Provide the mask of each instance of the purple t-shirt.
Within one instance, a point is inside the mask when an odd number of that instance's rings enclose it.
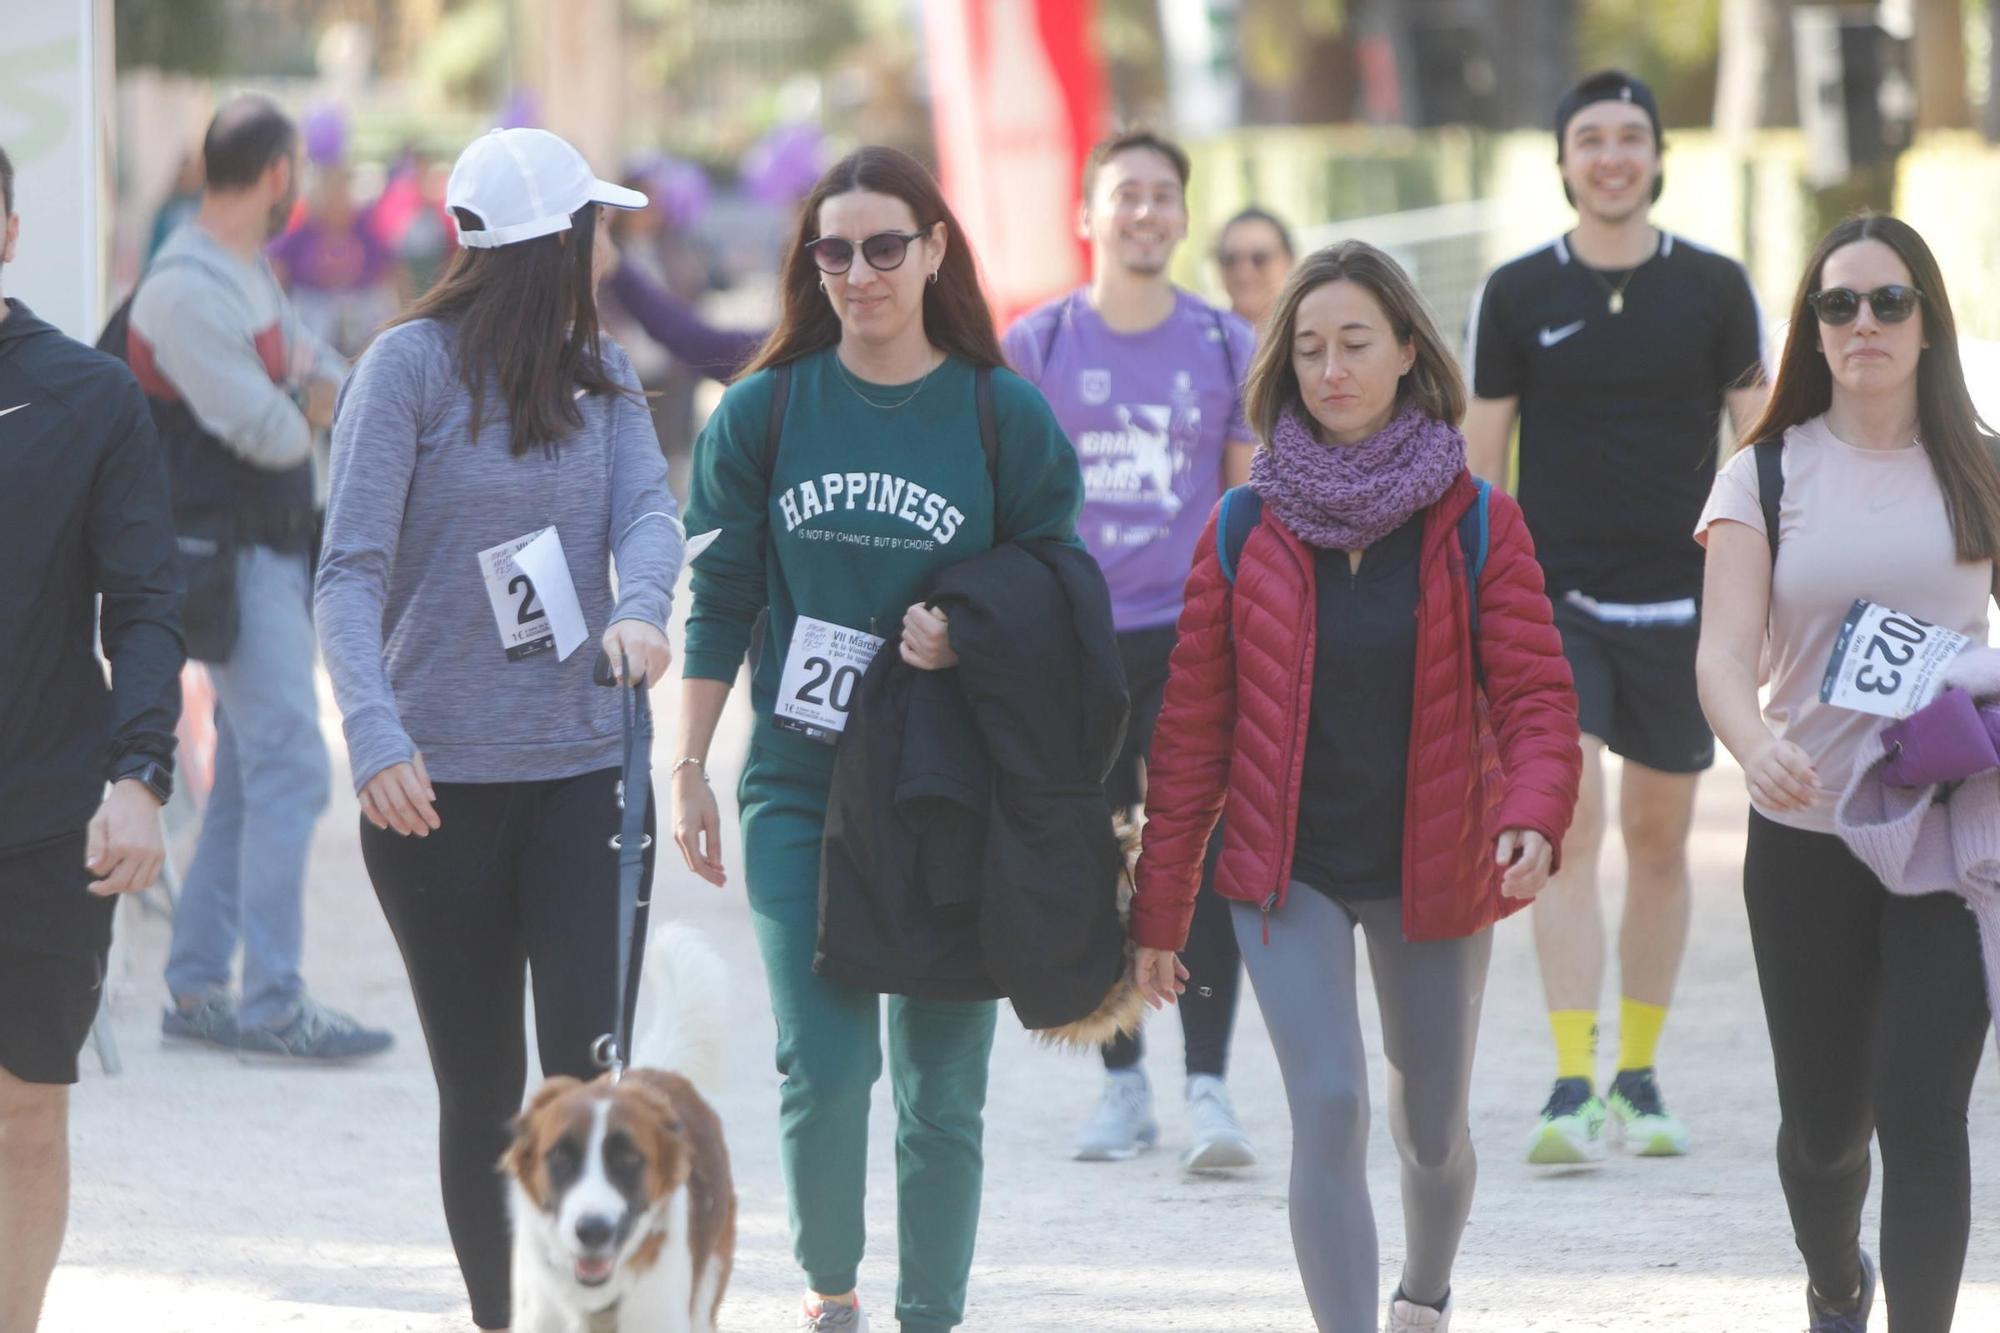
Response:
[[[284,266],[293,288],[326,293],[360,291],[386,279],[392,260],[359,215],[347,229],[336,231],[310,216],[297,227],[268,243],[267,255]]]
[[[1164,627],[1178,618],[1197,540],[1221,492],[1224,451],[1227,441],[1255,439],[1242,411],[1242,385],[1256,347],[1250,324],[1179,290],[1170,317],[1147,332],[1128,334],[1111,331],[1081,291],[1056,300],[1020,318],[1005,335],[1004,350],[1017,372],[1041,388],[1079,455],[1086,497],[1076,528],[1104,572],[1111,593],[1115,628],[1122,632]]]

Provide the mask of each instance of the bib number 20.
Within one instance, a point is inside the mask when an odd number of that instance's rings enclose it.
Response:
[[[864,674],[883,642],[879,637],[802,615],[795,624],[781,677],[773,721],[777,727],[825,744],[835,743],[846,728]]]
[[[843,714],[849,711],[855,689],[861,674],[859,668],[851,664],[836,665],[824,656],[810,656],[802,663],[809,676],[796,691],[795,698],[800,702],[818,707],[829,707]]]

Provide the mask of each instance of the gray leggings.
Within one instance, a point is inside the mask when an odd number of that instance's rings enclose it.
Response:
[[[1320,1333],[1371,1333],[1379,1327],[1377,1236],[1365,1178],[1370,1096],[1358,1013],[1354,926],[1365,932],[1383,1026],[1392,1135],[1400,1156],[1406,1245],[1402,1292],[1418,1302],[1443,1301],[1470,1207],[1477,1174],[1468,1125],[1469,1080],[1491,945],[1491,930],[1457,940],[1411,944],[1402,937],[1400,899],[1337,901],[1296,882],[1269,920],[1269,944],[1263,942],[1265,919],[1256,907],[1232,903],[1233,921],[1283,1075],[1293,1126],[1290,1214],[1295,1254]]]

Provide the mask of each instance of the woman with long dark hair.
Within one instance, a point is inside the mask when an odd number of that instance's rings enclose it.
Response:
[[[756,728],[739,787],[747,892],[777,1020],[781,1155],[789,1192],[795,1255],[807,1282],[800,1327],[820,1333],[868,1327],[854,1294],[865,1234],[863,1207],[870,1091],[883,1066],[879,997],[814,974],[822,844],[834,752],[860,668],[889,640],[912,667],[940,671],[957,663],[944,618],[918,600],[937,572],[999,544],[1050,538],[1072,540],[1082,494],[1077,459],[1040,393],[1005,369],[967,239],[928,172],[901,151],[869,146],[836,163],[807,198],[784,274],[781,321],[744,377],[730,388],[697,443],[689,515],[697,530],[720,533],[694,566],[683,693],[672,765],[675,840],[697,875],[724,884],[718,809],[706,775],[712,736],[760,615],[766,624],[751,683]],[[982,1119],[995,1004],[890,997],[888,1057],[897,1100],[900,1279],[895,1311],[905,1333],[942,1333],[962,1320],[983,1176]],[[982,383],[998,447],[990,469],[982,443]]]
[[[341,708],[360,807],[363,858],[408,971],[439,1089],[441,1178],[446,1216],[478,1327],[503,1330],[511,1323],[509,1230],[499,1160],[525,1087],[524,969],[532,973],[538,1050],[544,1074],[592,1077],[591,1044],[615,1024],[621,701],[591,680],[596,652],[581,630],[596,630],[615,668],[650,687],[671,660],[665,630],[683,542],[649,415],[624,352],[599,336],[594,291],[602,266],[601,208],[643,205],[644,197],[594,179],[580,154],[551,133],[522,129],[490,133],[460,156],[447,193],[463,245],[436,287],[372,344],[347,382],[334,421],[331,494],[315,601],[324,655]]]
[[[1770,404],[1747,438],[1764,446],[1744,449],[1720,472],[1698,532],[1708,551],[1697,679],[1708,721],[1743,768],[1752,801],[1743,885],[1779,1092],[1778,1169],[1810,1280],[1807,1297],[1813,1333],[1862,1333],[1877,1285],[1874,1262],[1858,1243],[1873,1133],[1883,1161],[1881,1260],[1897,1333],[1949,1333],[1970,1229],[1967,1108],[1989,1018],[1974,920],[1955,894],[1897,897],[1836,836],[1835,804],[1884,719],[1820,701],[1821,681],[1849,610],[1859,597],[1984,641],[2000,537],[2000,481],[1992,435],[1970,402],[1942,274],[1920,234],[1895,217],[1863,215],[1838,224],[1812,253],[1796,301]],[[1768,660],[1770,694],[1759,707],[1760,664]]]
[[[1477,1175],[1468,1121],[1469,1081],[1495,922],[1529,902],[1546,882],[1575,804],[1581,765],[1575,695],[1524,520],[1509,496],[1483,492],[1466,469],[1460,373],[1406,274],[1382,251],[1352,240],[1307,256],[1281,290],[1246,386],[1246,411],[1262,442],[1247,486],[1228,491],[1197,548],[1150,762],[1145,834],[1130,922],[1140,986],[1155,1004],[1173,1000],[1187,975],[1181,962],[1207,846],[1220,814],[1223,844],[1215,872],[1275,1046],[1293,1119],[1292,1234],[1310,1308],[1321,1333],[1371,1333],[1379,1325],[1377,1237],[1366,1177],[1368,1078],[1357,1007],[1356,929],[1365,937],[1383,1025],[1393,1135],[1401,1161],[1407,1259],[1383,1328],[1443,1333],[1450,1327],[1452,1271]]]

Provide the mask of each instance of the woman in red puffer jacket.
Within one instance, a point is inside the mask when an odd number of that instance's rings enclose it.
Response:
[[[1213,518],[1197,550],[1149,765],[1145,837],[1131,917],[1139,985],[1154,1005],[1171,1001],[1187,977],[1179,963],[1210,832],[1226,816],[1216,887],[1227,900],[1278,1056],[1294,1123],[1291,1224],[1308,1299],[1322,1333],[1373,1333],[1378,1249],[1365,1177],[1368,1094],[1356,999],[1355,927],[1365,934],[1383,1022],[1392,1128],[1401,1158],[1408,1257],[1386,1327],[1443,1333],[1450,1326],[1450,1273],[1471,1202],[1475,1169],[1467,1121],[1469,1077],[1494,923],[1529,902],[1544,884],[1571,816],[1581,770],[1575,693],[1519,507],[1502,492],[1481,498],[1457,430],[1466,391],[1409,278],[1380,250],[1350,241],[1310,256],[1287,281],[1246,387],[1246,408],[1263,441],[1248,484],[1217,511],[1249,504],[1258,517],[1236,551]],[[1471,578],[1459,520],[1484,503],[1484,566]]]

